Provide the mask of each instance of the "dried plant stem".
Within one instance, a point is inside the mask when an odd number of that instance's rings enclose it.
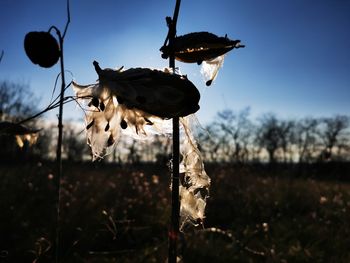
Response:
[[[55,259],[56,263],[59,262],[59,251],[60,229],[60,201],[61,197],[60,188],[60,182],[62,175],[62,150],[63,128],[63,109],[64,93],[66,85],[65,82],[64,66],[63,53],[63,38],[60,33],[60,31],[56,31],[59,37],[60,47],[60,56],[61,78],[61,88],[59,104],[58,127],[58,138],[56,155],[57,169],[57,174],[55,182],[56,186],[56,192],[57,190],[56,197],[57,197],[56,204],[57,211],[56,224],[56,231],[55,240],[56,254]]]
[[[61,80],[61,88],[59,104],[58,127],[58,137],[56,157],[57,165],[57,174],[55,182],[56,186],[56,209],[57,207],[56,214],[56,222],[55,245],[56,251],[55,256],[55,262],[58,263],[60,260],[59,247],[60,249],[60,210],[61,188],[60,186],[62,174],[62,150],[63,128],[63,114],[64,94],[66,86],[65,81],[64,59],[63,52],[63,46],[64,38],[66,34],[70,21],[70,17],[69,0],[67,0],[67,15],[68,17],[63,35],[61,33],[57,28],[55,28],[59,39],[60,49],[60,58]]]
[[[83,96],[79,97],[75,96],[71,96],[63,97],[63,100],[59,99],[61,96],[60,94],[59,97],[54,100],[54,102],[50,103],[45,109],[25,119],[20,121],[17,123],[15,124],[23,124],[32,120],[47,112],[52,110],[60,106],[61,103],[64,104],[68,103],[73,101],[77,103],[79,107],[83,108],[79,103],[78,99],[79,101],[80,99],[93,98],[90,96]],[[67,89],[70,85],[69,83],[69,85],[64,88]]]
[[[172,184],[171,182],[172,190],[172,201],[171,203],[172,207],[171,220],[171,224],[169,234],[169,240],[168,263],[176,263],[177,259],[177,243],[179,236],[179,227],[180,211],[179,188],[179,149],[179,118],[175,117],[173,120],[173,146],[172,167],[173,165],[172,174]],[[176,25],[180,6],[181,0],[176,0],[176,3],[173,18],[168,24],[169,32],[167,37],[169,40],[170,53],[169,60],[169,67],[172,68],[174,75],[175,73],[175,58],[173,50],[173,44],[176,33]]]
[[[179,216],[180,218],[179,212],[180,208],[179,191],[179,118],[173,118],[173,146],[172,167],[173,165],[172,174],[172,198],[171,207],[172,205],[171,224],[169,234],[169,248],[168,263],[175,263],[177,256],[177,243],[179,236]]]

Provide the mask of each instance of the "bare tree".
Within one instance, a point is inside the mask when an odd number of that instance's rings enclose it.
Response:
[[[171,138],[163,136],[157,135],[153,137],[155,138],[154,139],[150,144],[151,149],[152,147],[152,155],[154,159],[155,157],[156,162],[160,164],[164,164],[168,162],[170,158],[171,154],[172,145],[171,142]]]
[[[136,164],[140,163],[141,158],[140,154],[140,150],[138,149],[138,145],[136,141],[137,140],[132,140],[130,144],[129,143],[128,151],[129,151],[127,155],[127,162],[131,164]]]
[[[88,147],[86,143],[86,141],[81,131],[78,130],[73,123],[68,123],[68,121],[65,125],[64,129],[63,140],[63,152],[66,156],[67,160],[72,161],[82,161],[83,159],[84,155],[88,153]]]
[[[55,154],[55,145],[53,144],[54,138],[54,132],[57,128],[57,124],[50,124],[46,122],[48,121],[39,121],[37,125],[41,127],[38,138],[35,144],[30,149],[33,155],[41,159],[54,159],[55,157],[54,152]]]
[[[8,121],[9,122],[16,122],[21,120],[31,115],[36,111],[37,99],[35,99],[28,86],[29,85],[18,84],[6,81],[0,81],[0,122]],[[28,150],[28,146],[26,143],[22,145],[18,146],[14,135],[2,134],[0,135],[1,155],[2,159],[7,158],[7,159],[22,158],[26,156],[30,153]],[[31,127],[35,131],[35,119],[25,124]]]
[[[138,148],[142,148],[143,150],[139,152],[140,156],[140,160],[147,162],[155,162],[164,164],[165,163],[170,160],[171,152],[171,139],[168,137],[155,134],[151,136],[149,140],[133,142],[133,143],[137,144]],[[135,144],[133,148],[137,148]]]
[[[250,120],[249,121],[250,108],[246,108],[236,113],[231,110],[226,110],[219,112],[215,124],[221,128],[222,134],[221,144],[226,150],[225,154],[230,155],[230,161],[243,162],[248,160],[249,152],[248,147],[252,134],[253,126]]]
[[[14,121],[12,122],[18,121],[32,115],[37,111],[37,107],[38,101],[31,92],[28,85],[14,83],[6,81],[0,81],[0,121]]]
[[[321,119],[322,124],[322,128],[320,132],[320,137],[322,145],[322,149],[319,158],[324,161],[327,160],[332,160],[333,158],[335,148],[341,148],[345,146],[348,139],[348,134],[347,130],[349,126],[349,117],[342,115],[337,115],[332,118],[325,118]]]
[[[293,143],[296,147],[298,162],[300,163],[305,162],[309,162],[313,160],[313,156],[317,150],[318,131],[319,121],[318,119],[308,117],[300,120],[296,122],[296,124],[294,128]]]
[[[259,147],[266,149],[269,159],[269,163],[276,163],[276,156],[277,150],[281,147],[282,143],[281,136],[281,129],[279,121],[274,114],[265,114],[260,120],[260,124],[257,129],[256,138],[256,142]]]
[[[279,127],[277,130],[279,133],[280,141],[280,145],[282,152],[283,161],[286,163],[288,160],[292,162],[293,155],[292,151],[292,147],[294,139],[294,134],[293,130],[295,126],[295,121],[291,120],[282,120],[280,121],[279,122]]]
[[[204,159],[208,162],[219,162],[220,160],[220,154],[219,152],[221,144],[221,139],[219,135],[219,131],[218,126],[214,123],[212,122],[204,127],[204,128],[199,130],[198,133],[199,149],[202,153]]]

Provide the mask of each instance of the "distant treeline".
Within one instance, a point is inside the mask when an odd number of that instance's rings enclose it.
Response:
[[[296,119],[285,119],[279,118],[274,114],[265,114],[258,118],[253,120],[250,115],[250,109],[247,108],[237,112],[229,109],[219,112],[212,122],[203,127],[191,127],[195,133],[205,162],[210,163],[292,163],[341,162],[350,161],[350,116],[338,115],[331,117],[308,117]],[[19,146],[15,136],[0,134],[0,160],[30,159],[54,159],[56,150],[57,124],[49,124],[43,119],[37,119],[26,124],[33,128],[40,129],[39,135],[35,144],[24,143],[24,145]],[[128,137],[122,137],[114,151],[107,156],[105,161],[120,163],[160,162],[165,163],[171,159],[171,141],[169,137],[158,135],[146,141],[136,141]],[[38,111],[36,107],[37,102],[29,91],[28,87],[3,81],[0,85],[0,121],[18,121]],[[85,134],[72,122],[65,122],[64,127],[63,156],[68,160],[73,161],[91,160],[90,151],[86,143]]]
[[[331,117],[320,117],[322,118],[309,117],[297,119],[282,119],[273,114],[265,114],[253,121],[249,116],[249,108],[236,112],[228,109],[218,113],[216,119],[202,130],[199,135],[202,151],[206,160],[212,162],[266,162],[273,163],[277,162],[290,163],[302,163],[336,161],[349,161],[350,143],[349,116],[339,115]]]

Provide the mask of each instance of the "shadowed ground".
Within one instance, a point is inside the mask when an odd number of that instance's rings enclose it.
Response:
[[[349,170],[349,164],[329,164],[318,165],[292,166],[238,166],[218,165],[208,166],[208,173],[212,178],[212,186],[207,208],[206,230],[187,228],[180,241],[180,252],[185,262],[350,262],[350,254],[348,250],[350,226],[350,185],[344,181]],[[123,167],[98,163],[74,164],[65,162],[62,186],[61,211],[61,245],[60,254],[63,262],[164,262],[167,255],[167,232],[170,215],[170,206],[169,173],[165,166],[146,165]],[[53,262],[53,234],[55,230],[55,215],[53,173],[53,163],[28,163],[20,165],[8,164],[1,164],[0,169],[0,258],[2,262]]]

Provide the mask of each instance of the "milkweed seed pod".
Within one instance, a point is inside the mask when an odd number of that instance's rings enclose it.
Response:
[[[224,62],[224,57],[226,53],[235,48],[240,48],[244,47],[239,40],[232,40],[227,37],[219,37],[211,33],[205,32],[196,32],[174,38],[173,49],[175,57],[178,61],[189,63],[196,63],[202,66],[201,72],[206,81],[206,85],[210,86],[217,75]],[[164,45],[160,50],[163,58],[168,58],[172,48],[168,45]]]
[[[196,63],[200,64],[204,61],[211,60],[224,54],[235,48],[245,47],[240,44],[241,40],[230,40],[227,36],[223,37],[219,37],[214,34],[207,32],[194,32],[181,36],[175,37],[173,46],[174,54],[176,59],[182,62],[191,63]],[[164,46],[159,50],[163,53],[162,56],[164,58],[168,58],[170,50],[170,46]]]
[[[162,120],[167,119],[186,116],[195,112],[199,109],[199,104],[200,95],[196,87],[184,76],[173,74],[168,71],[162,71],[145,68],[133,68],[126,70],[101,69],[98,63],[94,62],[95,69],[99,76],[99,81],[95,84],[83,86],[73,82],[73,88],[78,98],[87,102],[89,108],[85,115],[88,143],[91,147],[95,158],[103,157],[109,151],[107,150],[118,142],[121,130],[133,130],[138,135],[146,134],[146,128],[150,126],[157,130],[157,124],[162,125]]]
[[[210,86],[217,75],[219,69],[223,64],[225,54],[235,48],[238,49],[246,46],[242,45],[240,40],[232,40],[227,37],[219,37],[214,34],[207,32],[195,32],[174,38],[173,49],[175,58],[179,61],[187,63],[196,63],[202,66],[201,72],[206,80],[206,85]],[[168,58],[171,51],[169,45],[165,45],[160,49],[163,58]]]
[[[110,153],[112,148],[119,140],[122,134],[128,134],[138,139],[152,134],[170,134],[167,124],[169,119],[176,116],[180,117],[181,131],[181,147],[182,161],[179,169],[184,175],[179,190],[181,202],[180,212],[182,228],[188,223],[199,224],[204,221],[206,202],[209,195],[210,179],[205,171],[202,157],[190,125],[196,122],[189,114],[198,110],[199,95],[198,91],[192,83],[183,76],[173,74],[168,71],[163,71],[139,68],[124,70],[101,69],[97,62],[93,62],[99,77],[99,83],[91,85],[83,86],[73,83],[73,88],[78,98],[87,102],[88,109],[85,113],[87,141],[91,148],[94,160],[101,158]],[[135,137],[135,133],[141,137]]]
[[[45,68],[49,68],[56,64],[60,56],[60,51],[58,43],[56,39],[48,32],[30,32],[25,35],[24,45],[25,51],[27,55],[32,62],[33,63]]]
[[[164,118],[182,117],[195,112],[199,109],[199,104],[200,94],[196,87],[184,76],[158,70],[154,70],[146,68],[133,68],[123,71],[119,70],[106,69],[102,70],[97,62],[94,62],[95,69],[99,76],[99,84],[107,90],[111,95],[115,95],[126,107],[139,109],[153,115]]]

